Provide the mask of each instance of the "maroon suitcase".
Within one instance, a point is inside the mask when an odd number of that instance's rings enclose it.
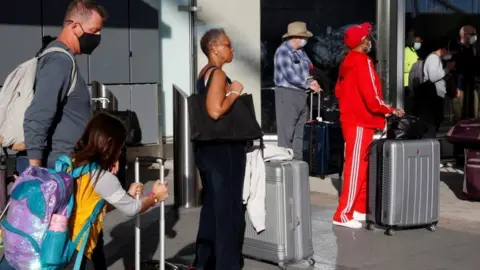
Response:
[[[463,191],[469,199],[476,200],[480,200],[480,150],[465,149],[465,155],[464,176]]]
[[[458,123],[450,129],[446,135],[447,141],[453,144],[468,145],[472,144],[479,145],[480,141],[480,119],[476,119],[464,120],[458,121]],[[470,148],[472,147],[467,147]]]

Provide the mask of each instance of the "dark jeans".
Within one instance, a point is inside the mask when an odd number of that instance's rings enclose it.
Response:
[[[413,115],[414,113],[414,109],[413,92],[407,87],[405,87],[404,90],[404,111],[408,114]]]
[[[433,139],[437,138],[436,137],[437,132],[440,126],[434,123],[426,123],[426,132],[424,134],[424,138]]]
[[[199,227],[196,244],[196,258],[194,264],[197,270],[201,269],[210,270],[240,270],[243,263],[242,250],[245,227],[245,214],[242,199],[242,194],[246,161],[246,149],[245,144],[219,144],[197,144],[195,148],[195,156],[203,186],[203,206],[201,211]]]
[[[444,119],[444,98],[439,97],[435,91],[435,94],[426,96],[421,98],[416,97],[415,102],[415,111],[417,115],[425,124],[427,129],[424,135],[425,138],[429,138],[434,139],[440,126]]]

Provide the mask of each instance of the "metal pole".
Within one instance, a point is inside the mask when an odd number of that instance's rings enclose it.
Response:
[[[165,202],[161,200],[160,205],[160,256],[160,270],[165,270]],[[161,159],[157,160],[160,164],[160,182],[163,183],[165,182],[164,172],[165,168],[164,165],[164,161]]]
[[[140,215],[136,215],[135,226],[135,269],[138,270],[140,269],[140,256],[141,252],[140,241]],[[140,167],[139,162],[136,158],[135,163],[135,169],[134,167],[135,175],[135,182],[138,183],[140,182]],[[138,194],[135,199],[140,200],[140,196]]]
[[[383,91],[383,95],[385,100],[390,100],[390,93],[389,84],[390,74],[389,65],[390,61],[389,57],[390,37],[390,0],[377,0],[377,14],[376,18],[377,32],[377,58],[378,62],[377,66],[377,70],[382,81]]]
[[[396,36],[393,36],[396,40],[393,44],[397,44],[396,48],[394,47],[396,58],[396,65],[395,63],[396,71],[396,76],[395,85],[393,86],[396,91],[395,106],[399,108],[404,108],[405,91],[404,82],[404,68],[405,36],[405,18],[406,4],[406,0],[396,0],[396,11],[391,11],[396,13],[396,24],[393,25],[396,30]]]
[[[196,15],[196,11],[193,11],[189,12],[189,20],[190,42],[190,61],[191,83],[191,93],[196,93],[196,89],[197,67],[197,38],[195,26]],[[197,3],[197,0],[190,0],[189,3],[191,7],[196,7]]]
[[[405,0],[377,0],[377,55],[378,63],[377,70],[382,80],[384,99],[394,106],[402,108],[404,103],[404,86],[403,82],[404,62],[405,16],[405,9],[406,7]]]
[[[187,101],[188,95],[177,86],[173,84],[174,110],[174,193],[175,205],[180,208],[192,208],[200,206],[200,197],[197,179],[197,173],[193,150],[193,145],[190,139],[190,126],[188,112],[188,105]]]

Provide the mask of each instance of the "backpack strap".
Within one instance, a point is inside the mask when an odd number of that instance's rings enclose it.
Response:
[[[71,80],[70,87],[67,93],[67,97],[72,93],[76,85],[77,81],[77,75],[76,62],[74,57],[66,50],[60,47],[50,47],[42,52],[37,58],[40,58],[49,53],[54,52],[60,52],[68,55],[71,59],[73,64],[71,76]]]
[[[55,171],[58,172],[66,172],[68,173],[75,179],[87,173],[91,172],[100,168],[100,166],[96,163],[90,163],[82,165],[72,170],[73,166],[73,163],[70,157],[63,155],[58,158],[55,162]]]
[[[85,250],[86,245],[89,237],[91,227],[98,217],[98,216],[104,205],[105,200],[101,199],[96,205],[94,209],[92,214],[86,222],[73,242],[73,247],[75,248],[77,247],[80,240],[83,239],[79,250],[78,250],[75,262],[74,269],[80,269],[80,268]]]

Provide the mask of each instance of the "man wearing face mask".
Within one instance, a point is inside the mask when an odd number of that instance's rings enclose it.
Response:
[[[458,89],[461,90],[463,98],[461,117],[462,119],[466,119],[475,117],[474,106],[475,78],[475,76],[478,70],[477,65],[476,51],[474,46],[477,41],[477,36],[476,29],[470,25],[465,25],[459,30],[460,41],[459,39],[460,46],[460,50],[454,59],[457,64],[456,69]]]
[[[382,87],[380,78],[374,67],[373,61],[368,55],[372,48],[372,27],[370,23],[364,23],[360,25],[356,25],[347,29],[344,38],[344,43],[350,50],[341,64],[337,84],[335,88],[335,94],[339,101],[340,119],[345,145],[345,158],[343,174],[343,185],[337,209],[333,217],[333,224],[351,228],[358,229],[362,227],[361,221],[366,220],[367,202],[367,188],[368,148],[373,140],[375,130],[384,128],[386,116],[392,114],[400,117],[404,115],[403,110],[393,108],[383,103]]]
[[[318,92],[321,90],[317,81],[310,79],[310,73],[309,68],[312,64],[310,60],[303,49],[307,42],[308,38],[312,37],[312,33],[307,28],[305,22],[293,22],[288,25],[288,32],[283,37],[285,40],[276,51],[274,58],[274,75],[277,125],[278,143],[279,146],[293,149],[294,153],[294,159],[303,160],[302,152],[304,129],[307,120],[308,110],[307,100],[309,89]]]
[[[82,134],[85,126],[92,116],[90,101],[90,96],[87,83],[77,67],[77,80],[72,92],[68,96],[67,94],[71,86],[73,63],[69,55],[61,52],[53,52],[42,56],[39,60],[36,74],[35,93],[31,104],[25,113],[24,125],[25,141],[30,166],[45,166],[53,168],[56,158],[62,155],[70,155],[73,151],[75,144]],[[91,54],[100,43],[100,33],[107,15],[105,9],[93,1],[83,0],[75,0],[69,5],[65,15],[62,29],[57,39],[51,42],[46,48],[59,47],[65,49],[73,56],[81,54]]]

